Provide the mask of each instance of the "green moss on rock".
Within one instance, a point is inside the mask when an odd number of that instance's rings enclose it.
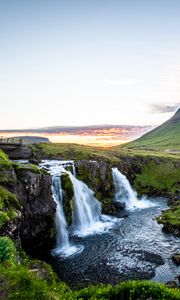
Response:
[[[9,237],[5,236],[6,237],[0,237],[0,263],[9,263],[11,265],[15,264],[17,260],[16,259],[17,254],[15,246],[13,242]]]
[[[22,164],[14,163],[13,166],[15,169],[17,173],[24,170],[28,170],[36,174],[46,173],[46,172],[44,169],[40,169],[37,165],[31,164]]]
[[[66,216],[67,221],[69,225],[72,223],[72,217],[73,205],[73,201],[74,191],[73,186],[68,174],[65,174],[61,175],[61,183],[63,191],[63,204],[64,212]]]
[[[0,228],[2,228],[6,223],[7,222],[12,220],[16,218],[17,216],[17,210],[20,209],[20,205],[15,195],[4,188],[5,187],[0,186]]]
[[[7,155],[0,149],[0,161],[8,161],[9,160]]]
[[[174,203],[171,208],[163,212],[157,219],[158,222],[164,225],[164,230],[173,234],[179,237],[180,235],[180,201],[178,201]]]

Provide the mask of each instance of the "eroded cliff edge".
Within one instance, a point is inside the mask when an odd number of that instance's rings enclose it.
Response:
[[[32,165],[23,166],[9,161],[7,157],[2,158],[1,155],[0,164],[0,184],[1,192],[0,199],[1,197],[0,230],[1,235],[7,235],[17,240],[27,252],[32,254],[39,251],[45,247],[50,248],[54,240],[55,234],[54,217],[56,209],[56,205],[53,199],[51,189],[51,176],[45,172]]]

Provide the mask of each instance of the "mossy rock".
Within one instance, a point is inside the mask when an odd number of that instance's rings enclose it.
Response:
[[[4,151],[0,149],[0,161],[8,161],[9,160],[8,156],[4,153]]]
[[[178,237],[180,237],[180,201],[176,201],[178,202],[173,203],[172,207],[169,209],[163,212],[162,213],[158,218],[157,216],[157,221],[162,224],[164,225],[164,229],[165,231],[173,234]]]
[[[11,265],[15,264],[17,260],[16,258],[17,254],[15,246],[13,242],[9,237],[5,236],[6,237],[0,237],[0,263],[9,263]]]
[[[20,210],[21,208],[21,207],[16,197],[16,195],[10,192],[6,189],[4,187],[0,186],[0,228],[1,228],[8,222],[14,220],[17,216],[17,210]]]
[[[33,173],[38,174],[42,174],[47,173],[44,169],[40,169],[37,165],[31,164],[22,164],[14,163],[13,166],[17,174],[18,178],[22,176],[20,175],[23,174],[23,171],[27,171],[27,170]]]
[[[66,218],[69,225],[72,223],[72,217],[73,205],[73,201],[74,191],[73,186],[68,174],[67,175],[66,173],[61,175],[61,183],[63,191],[63,207]]]

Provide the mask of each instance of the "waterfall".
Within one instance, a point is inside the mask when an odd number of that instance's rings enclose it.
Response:
[[[67,172],[73,185],[74,191],[74,196],[73,200],[74,202],[73,219],[72,226],[75,230],[77,232],[81,232],[81,233],[91,229],[97,225],[100,225],[101,219],[101,206],[99,202],[94,196],[94,192],[83,182],[77,179],[71,172]]]
[[[66,248],[70,246],[69,241],[67,228],[67,224],[63,209],[63,200],[61,184],[61,180],[60,176],[54,175],[52,177],[52,188],[54,201],[55,201],[57,206],[56,211],[55,221],[56,225],[56,233],[57,231],[56,240],[57,248]]]
[[[46,168],[52,176],[52,189],[54,201],[56,202],[56,214],[55,218],[56,224],[56,230],[57,234],[56,239],[56,248],[51,252],[55,255],[60,255],[66,257],[75,253],[79,253],[85,248],[81,245],[73,246],[69,240],[69,230],[72,235],[85,236],[90,234],[99,233],[112,226],[116,219],[111,217],[107,216],[101,214],[101,205],[99,201],[95,198],[94,193],[85,183],[77,179],[76,176],[75,167],[73,161],[50,161],[46,160],[41,163],[41,167]],[[72,224],[68,231],[68,228],[65,215],[63,209],[63,191],[61,185],[61,177],[64,173],[68,174],[73,186],[74,192],[73,201]],[[72,173],[65,168],[70,166],[72,167]]]
[[[115,192],[115,201],[123,203],[126,205],[126,209],[130,210],[138,208],[147,208],[153,206],[155,205],[144,197],[143,198],[139,200],[137,197],[137,195],[136,191],[133,190],[128,180],[125,175],[124,175],[116,168],[112,168],[113,184],[114,182]]]
[[[63,257],[67,257],[74,254],[80,253],[85,248],[81,245],[77,245],[75,246],[70,243],[69,238],[69,233],[68,231],[66,219],[63,208],[63,191],[61,185],[61,177],[62,173],[66,172],[66,171],[63,166],[67,166],[72,165],[71,161],[63,162],[65,161],[43,161],[43,162],[40,167],[46,168],[52,176],[52,188],[53,198],[56,203],[56,212],[55,216],[56,232],[56,247],[52,252],[53,255],[59,255]]]

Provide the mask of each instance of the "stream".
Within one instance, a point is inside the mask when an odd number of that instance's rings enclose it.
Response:
[[[68,283],[71,287],[76,286],[85,286],[91,283],[103,283],[116,284],[123,280],[134,279],[150,279],[161,282],[167,282],[173,280],[180,272],[180,268],[175,265],[171,258],[171,254],[178,251],[179,243],[179,239],[167,234],[163,233],[162,226],[156,222],[156,218],[163,209],[167,209],[166,198],[149,198],[156,206],[130,211],[128,217],[120,219],[116,219],[110,228],[109,227],[102,232],[96,234],[92,234],[81,237],[71,237],[71,243],[76,246],[83,246],[83,252],[64,258],[60,256],[53,256],[49,254],[46,258],[61,279]]]

